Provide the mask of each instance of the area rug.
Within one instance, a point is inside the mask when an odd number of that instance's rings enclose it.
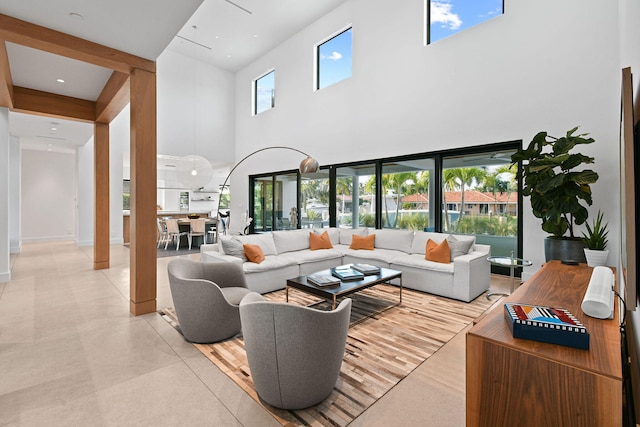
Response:
[[[364,319],[358,319],[349,329],[345,354],[339,378],[331,395],[318,405],[301,410],[290,411],[278,409],[261,402],[254,389],[242,338],[238,336],[222,342],[211,344],[194,344],[203,354],[257,402],[267,410],[284,426],[346,426],[403,379],[440,348],[496,302],[487,300],[483,294],[470,303],[466,303],[410,290],[404,289],[402,304]],[[399,290],[397,286],[379,285],[360,293],[375,299],[398,302]],[[293,304],[309,305],[320,302],[317,298],[290,288],[288,301]],[[267,300],[285,302],[285,290],[264,295]],[[161,312],[164,318],[178,328],[173,309],[168,309]]]

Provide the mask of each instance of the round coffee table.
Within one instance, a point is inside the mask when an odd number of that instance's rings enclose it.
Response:
[[[510,257],[502,256],[489,256],[486,260],[493,265],[505,267],[510,267],[510,293],[499,292],[495,292],[487,293],[486,297],[488,300],[492,296],[496,295],[507,296],[514,292],[515,280],[514,274],[515,268],[520,268],[529,266],[533,265],[531,261],[520,258],[514,257],[512,253]]]

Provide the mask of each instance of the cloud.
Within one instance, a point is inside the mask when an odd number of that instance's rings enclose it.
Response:
[[[439,23],[443,24],[443,27],[447,27],[451,30],[457,29],[462,25],[462,21],[458,15],[451,12],[453,4],[437,1],[432,1],[431,4],[430,15],[431,23]]]
[[[339,53],[339,52],[334,51],[331,55],[328,56],[324,55],[321,56],[322,59],[327,59],[337,61],[341,59],[342,59],[342,54]]]

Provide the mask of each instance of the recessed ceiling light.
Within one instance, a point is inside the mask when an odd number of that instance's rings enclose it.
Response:
[[[258,38],[259,37],[258,34],[254,34],[253,36],[254,38]]]
[[[69,12],[69,17],[75,20],[81,21],[85,19],[84,18],[80,13],[72,12],[70,14]]]
[[[52,132],[53,131],[56,131],[58,129],[55,127],[51,127]]]
[[[231,58],[231,54],[227,54],[226,56],[227,58]]]
[[[65,83],[65,80],[61,78],[56,79],[56,81],[60,83]]]
[[[219,39],[221,37],[219,35],[215,35],[215,39]]]

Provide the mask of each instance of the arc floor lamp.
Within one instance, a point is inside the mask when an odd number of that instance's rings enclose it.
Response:
[[[216,210],[216,217],[219,222],[220,220],[220,205],[222,193],[230,177],[238,166],[246,160],[254,155],[263,151],[274,149],[284,149],[294,151],[304,155],[306,158],[302,160],[299,166],[299,170],[301,174],[316,173],[319,169],[319,163],[308,154],[298,149],[285,146],[272,146],[259,149],[247,155],[234,165],[222,184]],[[216,224],[216,243],[218,240],[218,227]]]

